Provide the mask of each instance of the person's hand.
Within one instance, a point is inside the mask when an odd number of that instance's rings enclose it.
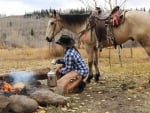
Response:
[[[60,69],[57,69],[56,71],[56,75],[59,76],[60,74]]]
[[[57,79],[61,78],[62,74],[61,73],[61,68],[65,67],[62,65],[61,65],[56,69],[56,73]]]
[[[64,59],[57,59],[56,62],[58,64],[63,64],[64,65],[65,64]]]

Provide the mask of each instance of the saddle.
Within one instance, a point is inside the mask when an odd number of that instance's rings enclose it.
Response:
[[[113,35],[112,31],[109,30],[112,30],[110,27],[112,28],[113,27],[118,27],[122,22],[123,24],[124,19],[124,15],[122,13],[119,9],[119,6],[117,6],[110,12],[105,12],[95,13],[90,16],[89,21],[90,26],[95,26],[92,28],[95,28],[95,32],[97,37],[98,42],[102,43],[102,41],[106,41],[108,39],[108,35],[111,35],[109,34]],[[110,40],[113,40],[113,43],[116,47],[117,43],[115,42],[115,38],[114,38]],[[107,28],[109,27],[109,29]]]
[[[101,10],[101,12],[97,11],[99,12],[95,12],[90,16],[90,20],[91,19],[94,17],[99,20],[104,21],[106,21],[111,20],[108,22],[110,22],[114,25],[112,26],[117,26],[119,24],[120,18],[119,18],[121,11],[119,10],[119,6],[116,6],[111,12],[109,11],[102,12]]]

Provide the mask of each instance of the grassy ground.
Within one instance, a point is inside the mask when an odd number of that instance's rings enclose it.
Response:
[[[142,48],[133,48],[133,54],[132,58],[130,49],[123,49],[122,54],[122,67],[120,67],[120,63],[118,57],[117,51],[113,49],[105,49],[100,53],[99,66],[101,74],[100,82],[96,83],[93,80],[92,83],[88,84],[85,90],[82,94],[72,94],[64,95],[70,97],[70,102],[65,106],[60,106],[56,107],[48,105],[46,108],[40,108],[39,111],[46,111],[46,113],[150,113],[150,86],[149,82],[150,78],[150,59]],[[23,49],[4,50],[0,50],[0,73],[6,73],[12,70],[16,70],[21,69],[25,70],[46,67],[51,67],[50,62],[52,58],[56,58],[51,53],[55,52],[55,56],[61,55],[62,50],[57,53],[56,51],[49,50],[48,48],[36,49],[27,48],[22,51]],[[80,50],[81,53],[87,62],[87,55],[84,50]],[[109,56],[109,51],[111,53]]]
[[[50,61],[54,58],[56,58],[62,56],[62,49],[58,48],[60,47],[55,47],[56,51],[54,49],[44,48],[33,48],[15,49],[0,49],[0,62],[1,60],[0,67],[1,65],[0,72],[2,73],[7,72],[13,69],[26,69],[44,67],[49,67],[50,65]],[[99,58],[100,70],[102,71],[106,71],[112,73],[118,72],[125,73],[126,73],[138,70],[143,71],[148,71],[149,69],[149,59],[143,48],[135,48],[134,47],[133,52],[131,57],[131,53],[130,49],[123,49],[122,53],[121,51],[122,56],[121,58],[123,67],[121,68],[120,69],[120,64],[118,56],[117,50],[113,49],[103,49],[103,51],[98,55],[100,56]],[[79,51],[80,51],[82,55],[85,59],[87,62],[87,55],[84,49],[80,49]],[[109,53],[110,51],[110,55]]]

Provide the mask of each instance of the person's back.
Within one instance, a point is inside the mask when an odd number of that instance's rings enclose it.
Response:
[[[65,70],[68,69],[68,71],[73,70],[74,70],[82,76],[86,76],[88,72],[88,69],[85,63],[85,62],[78,51],[77,52],[76,48],[72,47],[73,48],[69,48],[65,51],[64,62],[65,60],[65,64],[66,66],[61,70]],[[65,73],[64,71],[63,73]]]

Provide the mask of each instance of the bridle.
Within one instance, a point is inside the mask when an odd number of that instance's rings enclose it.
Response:
[[[53,24],[54,25],[52,34],[51,41],[54,41],[55,38],[54,37],[59,33],[60,33],[63,28],[63,27],[60,23],[60,19],[55,18],[55,22],[54,20],[52,24],[51,22],[51,26]],[[59,25],[57,26],[61,29],[59,31],[55,33],[57,25]]]

